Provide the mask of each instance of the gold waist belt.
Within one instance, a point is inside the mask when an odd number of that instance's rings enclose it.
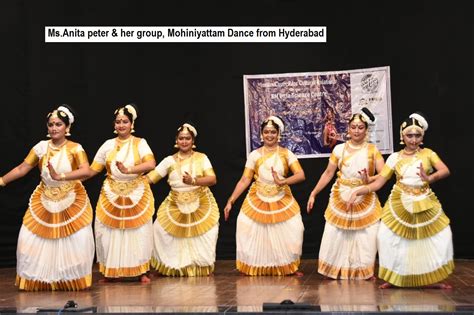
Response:
[[[183,204],[190,203],[197,201],[199,198],[204,187],[200,187],[200,188],[190,191],[183,191],[181,192],[172,190],[170,194],[172,201]]]
[[[128,181],[120,181],[114,180],[110,178],[107,179],[109,186],[114,193],[121,196],[126,196],[128,195],[134,190],[138,187],[143,180],[141,177],[136,177],[138,178]]]
[[[404,193],[407,193],[413,195],[419,195],[424,194],[428,192],[430,188],[428,184],[427,184],[420,186],[411,186],[400,183],[402,182],[397,181],[396,184]]]
[[[281,186],[274,184],[267,184],[260,182],[256,182],[256,184],[257,192],[261,195],[267,197],[272,197],[277,195],[283,190],[283,186]]]
[[[51,200],[56,201],[63,199],[74,187],[76,183],[75,181],[71,181],[63,184],[60,186],[54,186],[56,187],[46,185],[42,182],[43,193],[46,198]]]
[[[346,186],[355,187],[360,186],[364,184],[362,180],[358,178],[344,179],[346,178],[339,178],[338,181],[341,184]]]

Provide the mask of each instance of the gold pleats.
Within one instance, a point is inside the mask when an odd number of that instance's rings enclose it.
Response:
[[[55,282],[45,282],[34,280],[30,280],[23,278],[18,275],[17,274],[15,284],[20,290],[31,291],[54,291],[58,290],[69,291],[76,291],[86,289],[91,287],[92,281],[92,274],[86,276],[79,279],[59,281]]]
[[[100,222],[111,228],[126,229],[137,228],[147,223],[151,220],[154,213],[154,199],[148,183],[144,181],[145,189],[142,197],[138,203],[134,206],[130,206],[133,204],[130,198],[126,196],[120,196],[113,202],[127,208],[119,208],[115,206],[108,200],[104,190],[104,188],[102,188],[96,208],[96,215]],[[138,217],[131,219],[127,219],[138,215]]]
[[[105,277],[109,278],[132,277],[140,276],[150,270],[150,264],[148,261],[147,263],[134,267],[109,268],[101,263],[99,263],[99,270]]]
[[[241,211],[251,219],[257,222],[267,224],[273,224],[287,221],[300,212],[300,207],[292,195],[289,186],[284,186],[283,189],[285,193],[283,197],[277,201],[273,202],[267,202],[260,199],[257,195],[257,186],[254,182],[249,190],[248,194],[242,205]],[[254,207],[261,211],[256,211],[250,204],[251,202]],[[279,210],[291,205],[283,211],[279,212]]]
[[[23,219],[23,223],[30,232],[44,238],[52,239],[63,238],[73,234],[82,228],[92,223],[93,214],[91,206],[85,190],[81,183],[77,182],[72,190],[76,195],[74,202],[70,206],[59,212],[53,213],[47,210],[42,204],[41,197],[44,192],[43,183],[37,186],[30,199],[29,207]],[[85,209],[79,217],[64,225],[58,225],[70,220],[81,212],[85,207]],[[42,222],[49,224],[59,226],[45,226]],[[41,222],[37,221],[33,214],[38,218]]]
[[[430,198],[426,198],[418,201],[413,201],[412,206],[413,210],[412,210],[414,214],[418,213],[423,212],[427,210],[431,209],[437,206]]]
[[[415,202],[414,207],[418,209],[425,208],[429,205],[430,207],[422,212],[412,213],[406,210],[402,202],[402,190],[395,185],[388,200],[385,205],[383,211],[382,220],[386,226],[396,234],[407,239],[423,239],[435,235],[449,225],[450,221],[442,210],[441,205],[432,191],[426,196],[425,201],[417,201],[418,205]],[[412,226],[420,224],[423,226]]]
[[[214,227],[219,222],[219,213],[218,206],[209,188],[208,187],[199,188],[199,205],[196,210],[190,213],[182,213],[173,197],[172,191],[160,206],[158,210],[157,219],[162,228],[168,233],[176,237],[187,238],[202,235]]]
[[[342,268],[334,266],[320,259],[318,261],[318,272],[324,275],[333,279],[368,279],[374,275],[374,266],[363,268]]]
[[[241,272],[247,275],[254,276],[282,276],[294,274],[298,270],[300,263],[300,259],[286,265],[280,266],[251,266],[244,263],[238,260],[236,262],[236,268]]]
[[[370,193],[364,196],[361,202],[353,205],[352,210],[346,212],[347,204],[341,197],[338,184],[336,184],[333,188],[331,193],[330,202],[325,212],[325,217],[326,221],[339,228],[343,229],[356,230],[365,228],[373,224],[381,218],[382,208],[376,194],[374,193]],[[341,212],[347,213],[349,217],[342,216],[335,211],[334,212],[333,206],[335,207]],[[364,216],[357,216],[364,212],[368,213]],[[372,211],[368,211],[369,207],[373,207]]]
[[[159,262],[154,258],[152,258],[151,263],[152,267],[156,269],[159,273],[166,276],[179,277],[188,277],[207,276],[211,275],[214,271],[214,265],[208,266],[204,266],[192,265],[177,269],[167,266],[163,263]]]
[[[378,277],[382,279],[387,282],[399,287],[415,287],[424,286],[432,284],[437,283],[447,278],[454,270],[454,262],[451,260],[446,264],[435,270],[431,272],[423,274],[407,275],[400,275],[392,271],[381,266],[379,268],[379,272]]]

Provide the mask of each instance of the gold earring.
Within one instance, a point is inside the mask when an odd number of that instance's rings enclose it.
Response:
[[[264,142],[263,136],[261,134],[260,137],[260,142]]]
[[[134,124],[132,124],[131,129],[131,133],[135,133],[134,126]]]
[[[117,130],[114,130],[113,132],[114,134],[118,134]]]
[[[71,136],[69,128],[67,129],[66,130],[65,136]]]
[[[194,150],[196,147],[196,145],[193,144],[192,147]]]
[[[51,135],[48,133],[46,136],[47,138],[51,138]]]
[[[174,148],[178,148],[178,146],[177,141],[176,143],[175,141]]]
[[[281,136],[278,136],[277,142],[281,142]]]

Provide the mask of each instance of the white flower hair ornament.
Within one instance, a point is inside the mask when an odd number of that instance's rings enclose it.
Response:
[[[72,124],[74,121],[74,115],[72,113],[67,107],[63,106],[59,106],[57,109],[57,111],[61,111],[65,113],[68,116],[69,124]]]
[[[271,116],[267,118],[266,121],[270,121],[270,120],[274,122],[274,123],[278,125],[279,129],[279,133],[282,134],[284,131],[284,124],[282,120],[279,117],[275,116]]]
[[[416,119],[420,124],[424,131],[428,130],[429,125],[428,124],[427,120],[421,115],[418,113],[413,113],[408,117],[411,118]]]
[[[194,137],[197,137],[197,132],[196,128],[188,123],[184,123],[179,129],[178,127],[178,131],[182,126],[183,130],[186,128],[191,132],[193,133]]]

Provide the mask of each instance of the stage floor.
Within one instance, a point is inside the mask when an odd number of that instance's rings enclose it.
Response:
[[[153,276],[151,284],[142,284],[138,282],[98,283],[101,277],[96,268],[93,275],[93,284],[92,289],[78,292],[21,292],[14,286],[15,268],[0,269],[0,312],[16,312],[21,313],[36,312],[36,308],[61,308],[69,300],[74,300],[80,308],[95,306],[98,313],[156,312],[262,312],[264,303],[278,303],[288,299],[296,303],[309,304],[313,306],[313,311],[324,312],[441,312],[474,312],[474,260],[455,260],[455,273],[446,281],[454,287],[450,290],[428,289],[377,289],[381,281],[345,281],[325,280],[316,271],[316,260],[302,260],[302,269],[305,275],[301,277],[256,277],[242,276],[236,271],[234,261],[217,261],[214,277],[176,278]]]

